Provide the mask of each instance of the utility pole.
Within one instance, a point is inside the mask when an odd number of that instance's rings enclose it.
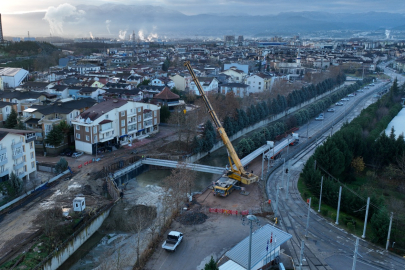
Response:
[[[309,226],[310,214],[311,204],[311,200],[312,198],[309,199],[308,208],[307,222],[306,226],[305,237],[308,237],[308,230]]]
[[[393,212],[391,212],[390,221],[388,233],[386,246],[386,250],[387,250],[389,245],[390,239],[391,230],[393,218]]]
[[[364,225],[363,233],[362,237],[364,240],[365,236],[367,223],[369,208],[370,201],[370,197],[368,197],[367,202],[366,211]]]
[[[287,177],[287,181],[286,192],[286,198],[288,201],[289,195],[289,187],[290,173],[289,173]]]
[[[341,198],[342,186],[340,186],[339,193],[339,198],[338,202],[337,215],[335,224],[337,225],[339,224],[338,219],[339,221],[339,216],[340,206]]]
[[[279,187],[277,184],[276,190],[277,188],[276,193],[276,201],[275,212],[275,216],[278,216],[278,205],[279,191]]]
[[[300,257],[299,270],[302,270],[302,265],[303,255],[305,243],[303,239],[301,242],[301,246]]]
[[[322,193],[323,181],[323,177],[322,175],[321,182],[320,192],[319,205],[318,212],[320,212],[321,206]]]
[[[355,251],[354,254],[353,263],[352,270],[355,270],[356,266],[357,254],[358,252],[359,238],[356,237]]]
[[[283,163],[282,178],[282,183],[284,183],[284,179],[285,167],[285,158],[283,158]]]
[[[261,179],[264,180],[263,174],[264,160],[264,152],[263,150],[262,157],[262,166],[261,175]]]
[[[314,162],[314,170],[316,170],[316,159]]]

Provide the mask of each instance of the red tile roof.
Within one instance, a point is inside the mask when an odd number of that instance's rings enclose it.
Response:
[[[154,99],[169,100],[175,99],[179,99],[180,98],[179,95],[176,94],[170,91],[171,90],[167,87],[165,87],[160,93],[154,96]]]

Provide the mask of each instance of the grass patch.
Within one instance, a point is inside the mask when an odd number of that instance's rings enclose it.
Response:
[[[338,226],[355,235],[361,237],[363,233],[364,224],[364,220],[358,218],[350,215],[340,210],[339,217],[339,222]],[[313,194],[309,189],[301,178],[300,178],[297,185],[300,193],[302,197],[306,202],[311,196],[311,208],[318,212],[319,208],[319,194]],[[319,214],[329,221],[335,223],[337,214],[337,209],[323,203],[322,202]],[[366,239],[372,240],[374,237],[373,231],[369,228],[366,231]]]

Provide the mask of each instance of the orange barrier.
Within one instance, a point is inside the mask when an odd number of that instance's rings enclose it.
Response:
[[[82,168],[82,164],[81,163],[78,167],[79,169]]]
[[[249,214],[248,210],[244,210],[246,211],[242,211],[241,214],[242,215],[248,215]]]
[[[85,162],[84,165],[87,166],[88,162]]]
[[[88,164],[91,164],[92,162],[92,160],[90,160],[89,159]]]

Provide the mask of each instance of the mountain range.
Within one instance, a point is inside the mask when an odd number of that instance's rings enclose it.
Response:
[[[70,10],[66,13],[62,10],[53,14],[50,10],[46,12],[36,12],[20,14],[2,14],[3,26],[3,32],[5,36],[26,36],[29,30],[31,36],[46,36],[53,35],[76,38],[92,36],[128,39],[133,30],[137,37],[150,38],[163,37],[217,37],[221,38],[225,35],[243,35],[252,37],[259,36],[286,35],[298,34],[302,35],[319,31],[329,31],[333,30],[344,31],[369,31],[390,29],[397,30],[404,30],[405,14],[381,12],[347,13],[312,12],[308,11],[298,12],[287,12],[266,16],[210,14],[188,15],[159,6],[139,5],[104,4],[100,6],[84,5],[75,6],[76,10]]]

